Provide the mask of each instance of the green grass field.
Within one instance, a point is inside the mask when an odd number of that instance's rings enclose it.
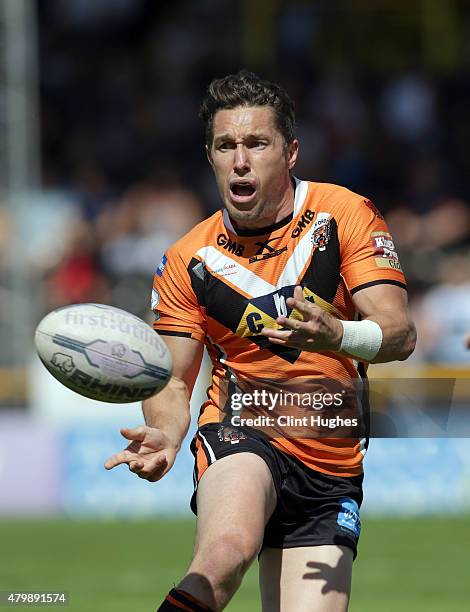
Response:
[[[67,610],[79,612],[151,612],[184,571],[190,558],[194,523],[190,521],[111,522],[58,520],[48,521],[30,521],[11,520],[0,522],[0,590],[67,590],[72,600]],[[354,568],[354,582],[350,612],[465,612],[470,609],[470,517],[448,519],[382,520],[365,519],[359,555]],[[255,564],[246,577],[241,589],[227,609],[231,612],[254,612],[260,609],[257,588],[257,568]],[[22,611],[30,608],[14,606]]]

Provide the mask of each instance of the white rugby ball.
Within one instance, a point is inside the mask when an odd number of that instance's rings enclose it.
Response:
[[[52,375],[67,387],[86,397],[106,402],[121,403],[135,402],[152,396],[162,390],[170,378],[172,369],[172,357],[164,341],[152,328],[139,318],[123,310],[106,305],[85,303],[62,307],[51,312],[42,319],[35,332],[36,349],[42,362]]]

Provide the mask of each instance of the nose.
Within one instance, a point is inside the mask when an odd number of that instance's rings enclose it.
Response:
[[[250,170],[249,160],[246,148],[243,143],[238,143],[235,150],[234,165],[234,170],[239,174],[244,174]]]

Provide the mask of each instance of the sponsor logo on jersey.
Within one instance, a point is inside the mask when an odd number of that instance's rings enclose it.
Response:
[[[217,245],[222,247],[229,252],[237,256],[242,256],[245,249],[245,245],[232,240],[225,234],[222,233],[217,236]]]
[[[249,258],[249,262],[250,264],[258,261],[262,261],[279,255],[287,250],[287,246],[277,249],[271,246],[269,243],[279,239],[279,237],[274,237],[262,242],[256,242],[255,244],[260,247],[254,256]]]
[[[399,261],[394,259],[384,258],[375,258],[375,262],[377,267],[384,268],[399,270],[402,270],[401,265]]]
[[[392,237],[388,232],[372,232],[371,237],[373,251],[375,258],[375,262],[378,267],[401,270],[401,267]]]
[[[324,213],[320,212],[317,216],[317,220],[315,221],[312,236],[312,244],[316,247],[321,251],[325,250],[331,236],[330,213]]]
[[[238,265],[235,263],[227,263],[223,265],[223,266],[213,270],[212,272],[220,276],[224,277],[232,275],[237,274],[238,270]]]
[[[301,217],[297,223],[296,228],[291,232],[291,237],[294,238],[298,237],[303,231],[311,222],[314,218],[315,214],[311,209],[307,209]]]
[[[359,537],[361,529],[361,522],[359,514],[359,508],[357,503],[354,499],[347,497],[340,498],[340,510],[337,519],[337,523],[341,528],[352,532],[356,537]]]
[[[157,274],[160,278],[162,276],[167,262],[167,256],[165,255],[163,255],[162,259],[156,270],[156,276]]]

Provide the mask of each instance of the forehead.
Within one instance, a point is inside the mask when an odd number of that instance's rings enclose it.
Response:
[[[240,106],[232,109],[220,109],[215,115],[213,121],[213,133],[215,139],[218,135],[225,134],[236,135],[256,132],[269,133],[276,131],[274,112],[273,108],[269,106]]]

